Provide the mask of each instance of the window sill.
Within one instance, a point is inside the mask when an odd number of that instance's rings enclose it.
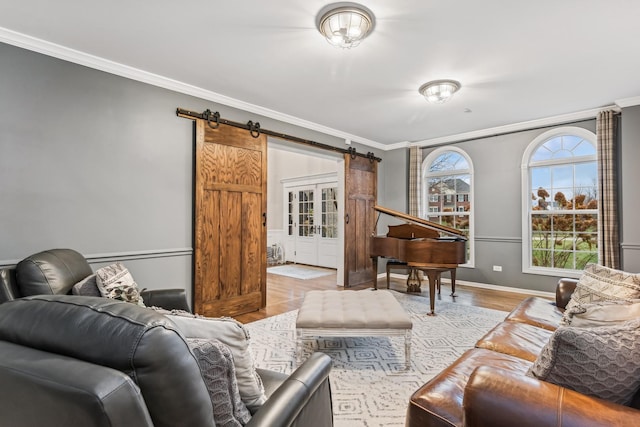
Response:
[[[541,275],[552,276],[562,278],[574,278],[578,279],[582,274],[582,270],[553,269],[549,268],[537,268],[534,267],[530,268],[524,268],[521,273],[528,274]]]

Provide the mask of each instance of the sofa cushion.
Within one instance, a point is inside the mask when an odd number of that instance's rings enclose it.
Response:
[[[144,307],[144,303],[139,291],[137,285],[129,271],[121,263],[118,262],[96,270],[97,286],[102,296],[109,298],[137,304]]]
[[[622,300],[614,301],[605,301],[589,304],[580,303],[573,306],[565,312],[561,323],[565,326],[587,327],[600,326],[607,326],[631,320],[640,318],[640,299],[636,299],[629,301]]]
[[[245,405],[241,400],[236,379],[233,357],[229,348],[218,340],[212,339],[187,339],[187,343],[194,354],[199,366],[212,402],[214,420],[217,426],[236,427],[245,425],[252,416]]]
[[[539,297],[528,297],[519,304],[512,312],[508,314],[505,320],[509,321],[529,324],[541,328],[553,331],[558,327],[563,314],[552,301]]]
[[[76,284],[72,288],[72,294],[82,296],[90,296],[101,297],[102,295],[97,285],[97,276],[95,273],[89,276],[88,276]]]
[[[593,303],[601,301],[624,300],[628,300],[640,298],[640,274],[634,274],[590,263],[585,268],[578,282],[569,302],[566,307],[566,310],[570,310],[574,306],[580,303]]]
[[[554,333],[527,375],[568,388],[581,393],[624,405],[629,404],[640,385],[640,318],[611,326],[581,328],[570,326],[558,328]]]
[[[512,371],[524,375],[531,366],[531,362],[513,356],[484,349],[474,348],[466,352],[452,364],[446,368],[415,392],[411,397],[407,413],[406,426],[463,426],[463,409],[462,404],[465,387],[473,371],[480,366],[487,365]]]
[[[497,325],[477,342],[475,346],[478,348],[482,348],[510,355],[534,362],[550,338],[552,331],[524,323],[505,321]]]
[[[178,310],[169,311],[153,307],[160,313],[167,315],[186,338],[193,338],[216,339],[228,346],[232,353],[236,372],[236,376],[240,393],[242,400],[251,412],[255,413],[266,400],[265,390],[261,379],[256,370],[255,361],[251,350],[249,333],[243,325],[234,319],[225,317],[221,318],[209,318]]]

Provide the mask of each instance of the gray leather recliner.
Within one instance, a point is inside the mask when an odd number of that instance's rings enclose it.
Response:
[[[15,267],[0,269],[0,426],[27,427],[107,426],[112,427],[137,426],[197,427],[214,426],[211,401],[198,366],[183,337],[170,320],[155,311],[132,304],[99,297],[84,297],[68,295],[73,285],[93,272],[83,255],[69,249],[52,249],[28,257]],[[333,419],[329,378],[331,358],[317,352],[290,375],[258,369],[269,398],[253,416],[248,425],[252,427],[306,426],[331,427]],[[189,310],[183,289],[150,290],[142,295],[146,304],[171,309]]]
[[[31,255],[19,262],[15,268],[0,269],[0,303],[27,296],[38,295],[70,294],[74,285],[94,272],[83,255],[73,249],[50,249]],[[145,290],[141,294],[147,306],[155,305],[167,309],[176,309],[190,311],[184,289],[177,288],[175,289]]]
[[[155,311],[132,304],[103,298],[62,295],[42,295],[17,299],[0,305],[0,424],[14,427],[59,426],[101,426],[214,427],[213,408],[199,367],[184,338],[170,320]],[[273,372],[259,371],[267,390],[272,391],[265,404],[254,414],[248,426],[331,426],[333,422],[329,381],[331,359],[317,352],[289,376]]]

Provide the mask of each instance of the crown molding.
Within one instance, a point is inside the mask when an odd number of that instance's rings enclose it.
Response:
[[[637,97],[632,97],[620,99],[615,101],[616,105],[622,108],[630,107],[640,105],[640,96],[635,96]]]
[[[233,98],[195,86],[96,56],[1,27],[0,28],[0,42],[4,43],[91,68],[137,81],[221,104],[315,131],[352,141],[384,151],[389,149],[385,144],[345,132],[273,110]]]
[[[399,149],[408,148],[412,145],[415,145],[407,141],[403,141],[392,144],[386,145],[385,147],[385,151],[389,151]]]
[[[591,119],[595,118],[600,111],[611,109],[618,109],[619,104],[604,107],[576,112],[562,115],[522,122],[458,134],[412,142],[412,145],[417,145],[421,147],[427,147],[431,146],[457,142],[459,141],[476,139],[498,135],[513,132],[521,131],[565,123]]]

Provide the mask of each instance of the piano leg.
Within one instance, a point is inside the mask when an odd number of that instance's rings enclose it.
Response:
[[[452,290],[451,295],[452,297],[456,297],[455,290],[456,270],[456,268],[452,268],[451,270],[450,268],[451,282]]]
[[[418,273],[418,269],[414,268],[410,268],[409,274],[407,278],[407,292],[421,292],[421,282],[420,277]]]
[[[376,290],[378,289],[377,284],[378,264],[378,258],[377,256],[373,256],[372,258],[371,256],[372,261],[373,275],[373,280],[374,290]]]
[[[429,288],[430,308],[430,312],[426,315],[435,316],[435,301],[436,285],[442,271],[438,269],[425,269],[424,272],[427,276],[429,281]]]

